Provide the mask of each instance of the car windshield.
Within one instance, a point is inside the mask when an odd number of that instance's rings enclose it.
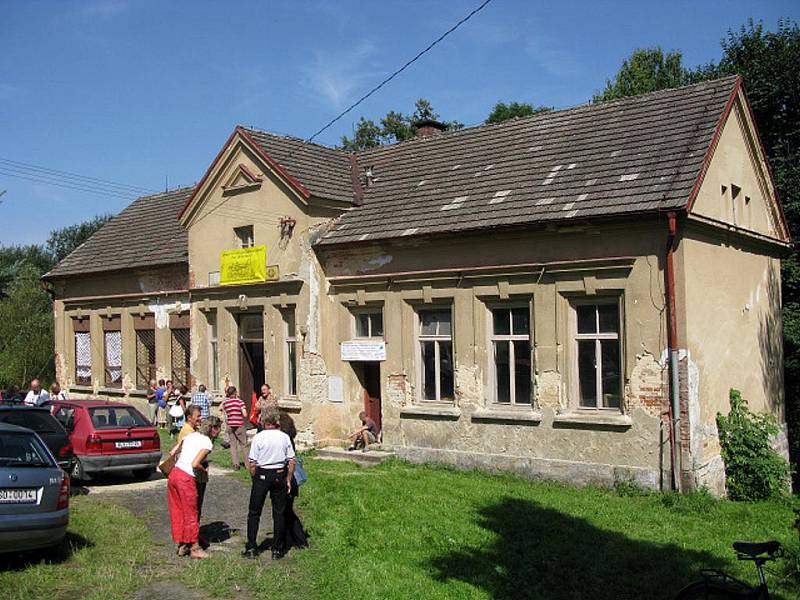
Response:
[[[38,433],[63,433],[62,428],[53,416],[46,411],[38,410],[22,410],[0,411],[0,421],[7,423],[32,429]]]
[[[37,467],[41,468],[54,466],[52,459],[46,449],[35,435],[23,433],[14,433],[2,432],[0,436],[0,466],[27,467]]]
[[[98,407],[89,409],[93,425],[97,429],[127,428],[138,427],[149,427],[150,423],[135,409],[131,407],[112,407]]]

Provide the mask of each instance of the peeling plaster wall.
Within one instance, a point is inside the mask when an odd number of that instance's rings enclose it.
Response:
[[[666,363],[658,359],[667,347],[660,258],[666,233],[657,226],[640,224],[615,231],[612,227],[601,236],[590,232],[566,233],[508,234],[501,245],[480,236],[428,241],[424,246],[409,242],[397,247],[388,245],[321,253],[323,267],[329,276],[519,263],[534,257],[541,261],[558,260],[566,264],[544,273],[535,268],[515,273],[441,277],[411,276],[384,281],[329,284],[328,296],[325,331],[345,341],[353,336],[353,310],[372,306],[383,307],[387,360],[381,364],[384,442],[409,460],[436,460],[467,467],[504,468],[531,475],[587,483],[631,479],[650,487],[659,487],[662,467],[669,464],[662,414],[667,407]],[[572,298],[618,298],[626,321],[622,333],[624,353],[624,414],[605,422],[577,411],[573,348],[570,336]],[[535,407],[520,407],[521,414],[494,404],[488,315],[490,306],[510,301],[529,303],[532,308]],[[417,384],[415,311],[428,306],[449,306],[454,313],[455,399],[451,404],[421,401]],[[343,377],[350,399],[351,428],[361,404],[355,366],[340,361],[334,348],[326,346],[328,374]],[[568,264],[572,257],[579,261],[595,257],[600,261],[590,267]],[[631,256],[626,267],[603,258]]]
[[[718,412],[725,414],[729,411],[729,389],[739,389],[753,412],[765,412],[774,415],[783,426],[785,422],[783,378],[780,261],[768,248],[739,236],[689,223],[681,246],[681,260],[685,265],[685,310],[680,313],[679,343],[688,347],[681,353],[681,391],[688,404],[684,409],[682,433],[684,448],[685,469],[690,469],[691,485],[705,486],[717,493],[724,493],[724,467],[720,458],[716,416]]]

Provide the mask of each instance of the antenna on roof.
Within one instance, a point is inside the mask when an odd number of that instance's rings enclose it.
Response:
[[[165,175],[165,192],[168,192],[169,189],[168,184],[168,175]]]

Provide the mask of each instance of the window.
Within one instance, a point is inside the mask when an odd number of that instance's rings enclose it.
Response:
[[[492,308],[492,331],[491,338],[493,351],[494,389],[496,403],[531,405],[531,371],[530,312],[528,306],[519,306],[517,307],[502,307]]]
[[[89,320],[82,321],[74,320],[75,334],[75,381],[77,385],[89,386],[92,384],[91,345],[91,335],[89,331]]]
[[[209,348],[209,383],[212,390],[219,390],[219,367],[218,362],[219,358],[218,349],[218,340],[217,317],[216,313],[208,313],[207,317]]]
[[[579,401],[582,408],[621,408],[622,386],[619,305],[617,301],[605,303],[580,303],[575,305],[576,327],[574,350],[577,361],[577,373]]]
[[[450,308],[420,310],[418,313],[419,329],[418,333],[419,351],[418,363],[420,367],[421,396],[423,400],[444,401],[452,401],[454,397],[454,368],[452,348],[452,316]]]
[[[295,320],[295,309],[291,308],[283,311],[285,348],[284,351],[284,363],[286,366],[285,372],[286,380],[286,393],[290,396],[296,396],[297,392],[297,366],[296,343]]]
[[[374,309],[376,310],[362,311],[355,313],[355,321],[356,337],[363,338],[383,338],[383,317],[381,309]]]
[[[253,247],[254,245],[253,225],[248,225],[234,228],[234,234],[239,247],[244,248]]]
[[[740,212],[737,208],[737,204],[739,196],[741,192],[741,187],[737,186],[738,185],[731,183],[732,220],[734,225],[739,225],[741,215],[738,213]]]
[[[187,328],[177,328],[171,330],[171,355],[172,359],[171,364],[172,377],[175,387],[179,387],[183,385],[191,388],[190,376],[190,330]]]
[[[136,371],[135,380],[136,390],[147,390],[151,379],[156,379],[155,320],[153,314],[140,314],[132,315],[133,327],[135,334],[135,361]]]
[[[109,387],[121,387],[122,383],[122,367],[121,356],[122,352],[121,343],[121,332],[117,330],[115,331],[104,331],[104,338],[105,376],[105,385]]]

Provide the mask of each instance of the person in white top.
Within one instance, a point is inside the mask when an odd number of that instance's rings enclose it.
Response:
[[[169,473],[167,489],[169,510],[173,540],[178,544],[178,556],[188,555],[195,559],[207,558],[208,554],[202,548],[199,543],[199,524],[196,477],[207,477],[208,473],[204,461],[213,448],[213,440],[219,435],[221,428],[221,420],[216,417],[209,417],[202,424],[199,431],[189,434],[169,452],[173,456],[178,455],[175,465]]]
[[[276,408],[268,408],[263,415],[264,429],[254,436],[249,453],[249,470],[252,477],[252,486],[249,502],[247,528],[247,544],[243,553],[244,557],[253,558],[257,556],[257,537],[260,518],[267,495],[271,497],[274,535],[272,550],[272,560],[280,559],[285,553],[286,533],[285,513],[288,496],[292,489],[292,483],[295,466],[295,453],[289,436],[279,429],[280,415]]]
[[[49,401],[50,397],[47,391],[42,388],[38,379],[32,379],[29,391],[24,399],[24,404],[28,406],[40,406]]]
[[[51,385],[50,390],[50,401],[65,401],[69,399],[67,393],[60,388],[60,384],[56,381]]]

